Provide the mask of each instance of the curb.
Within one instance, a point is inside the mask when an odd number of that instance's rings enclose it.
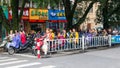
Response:
[[[84,53],[82,50],[78,50],[65,52],[57,52],[50,55],[48,56],[51,58],[64,56],[73,55],[78,54],[82,54],[87,52],[91,52],[104,50],[111,49],[115,48],[120,47],[119,45],[114,45],[116,46],[112,46],[111,48],[105,46],[105,47],[92,48],[88,48],[90,49],[84,51]]]

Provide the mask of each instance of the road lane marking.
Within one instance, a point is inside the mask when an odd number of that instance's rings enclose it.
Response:
[[[20,56],[32,58],[36,58],[36,56],[29,55],[25,54],[15,54],[16,56]]]
[[[0,64],[2,62],[6,62],[15,60],[19,60],[16,58],[7,58],[9,59],[4,59],[0,60]]]
[[[50,65],[48,66],[44,66],[39,68],[55,68],[57,66]]]
[[[23,65],[11,66],[5,68],[18,68],[27,67],[35,65],[38,65],[42,63],[36,62],[33,63],[32,61],[32,63],[22,64]]]
[[[14,64],[24,62],[29,61],[27,60],[18,60],[9,62],[1,63],[0,62],[0,66],[5,65]]]
[[[0,57],[0,60],[6,59],[10,57]]]
[[[27,54],[22,53],[24,54],[17,54],[17,53],[13,55],[18,56],[19,56],[32,58],[36,58],[36,56]],[[5,52],[3,53],[1,54],[9,54]]]

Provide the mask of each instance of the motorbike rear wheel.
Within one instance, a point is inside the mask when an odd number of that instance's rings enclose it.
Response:
[[[9,47],[8,49],[8,53],[9,55],[13,55],[15,53],[15,49],[13,47]]]

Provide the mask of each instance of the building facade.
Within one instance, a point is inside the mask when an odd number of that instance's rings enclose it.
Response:
[[[30,0],[30,1],[27,2],[25,6],[25,8],[23,12],[22,21],[21,19],[20,25],[21,29],[23,29],[27,32],[31,31],[29,30],[34,30],[39,31],[37,30],[45,31],[45,28],[60,29],[64,29],[66,26],[66,22],[67,22],[65,18],[65,15],[63,10],[59,11],[60,10],[59,8],[54,10],[50,10],[50,6],[48,4],[48,8],[44,9],[38,9],[36,10],[37,5],[35,4],[37,3],[35,3]],[[100,27],[98,26],[102,27],[102,25],[101,24],[97,24],[95,21],[96,17],[96,11],[99,4],[97,3],[95,3],[87,16],[87,17],[84,23],[82,24],[81,24],[80,28],[87,27],[83,29],[90,29]],[[12,6],[10,4],[10,0],[0,0],[2,6],[5,2],[6,3],[10,6],[8,7]],[[12,12],[10,8],[9,7],[8,14],[8,19],[11,20],[12,18]],[[85,7],[88,6],[89,4],[89,2],[87,2],[87,5],[85,4],[81,7]],[[22,4],[22,0],[18,0],[20,1],[19,8],[20,8]],[[77,7],[78,8],[82,5],[78,4]],[[72,3],[74,3],[74,0],[71,0]]]

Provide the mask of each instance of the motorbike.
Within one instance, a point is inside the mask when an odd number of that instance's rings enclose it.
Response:
[[[37,38],[34,43],[35,43],[35,46],[32,48],[33,52],[34,55],[37,56],[37,52],[38,48],[40,49],[40,53],[45,55],[46,56],[47,56],[48,48],[48,43],[46,38],[40,37],[42,38]]]
[[[18,52],[23,51],[29,48],[32,50],[32,48],[34,45],[34,39],[28,38],[27,39],[27,40],[25,44],[20,44],[17,46],[14,45],[14,43],[12,44],[8,47],[7,46],[8,54],[13,55],[13,54]],[[12,43],[11,41],[10,43]]]
[[[7,49],[6,45],[9,41],[8,42],[8,37],[6,36],[3,40],[1,44],[0,43],[0,47],[3,47],[5,52],[7,51]]]

